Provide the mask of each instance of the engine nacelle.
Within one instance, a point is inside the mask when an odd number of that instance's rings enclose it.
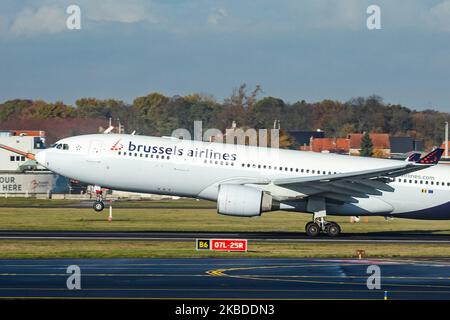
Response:
[[[264,192],[251,187],[249,187],[240,185],[224,184],[219,187],[217,203],[217,209],[219,214],[234,216],[241,216],[246,217],[259,216],[263,212],[271,211],[273,203],[272,196]]]

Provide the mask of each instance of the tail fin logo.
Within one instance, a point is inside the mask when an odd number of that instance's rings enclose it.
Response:
[[[416,162],[419,164],[437,164],[441,158],[444,151],[444,149],[438,148],[435,149],[428,154],[423,157],[419,160]]]
[[[119,144],[121,140],[120,139],[115,143],[114,143],[110,150],[115,151],[119,151],[123,149],[123,144]]]

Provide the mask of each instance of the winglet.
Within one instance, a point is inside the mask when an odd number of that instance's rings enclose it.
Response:
[[[441,148],[437,148],[432,151],[418,160],[418,161],[415,162],[418,164],[429,164],[433,165],[438,163],[442,156],[444,151],[445,150]]]
[[[32,153],[28,153],[11,147],[1,144],[0,143],[0,148],[17,154],[24,156],[29,159],[34,160],[35,160],[35,155]]]

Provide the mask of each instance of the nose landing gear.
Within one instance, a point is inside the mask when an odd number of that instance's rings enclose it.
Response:
[[[94,186],[94,190],[96,195],[96,200],[93,205],[93,209],[97,212],[101,212],[104,208],[105,206],[103,200],[104,197],[103,196],[104,189],[103,189],[99,186],[95,185],[97,186]]]
[[[104,201],[95,201],[93,205],[93,209],[97,212],[99,212],[103,210],[105,206],[103,202]]]

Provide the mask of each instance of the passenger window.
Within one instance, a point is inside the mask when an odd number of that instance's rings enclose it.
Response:
[[[69,150],[69,145],[67,144],[63,144],[63,150]]]

